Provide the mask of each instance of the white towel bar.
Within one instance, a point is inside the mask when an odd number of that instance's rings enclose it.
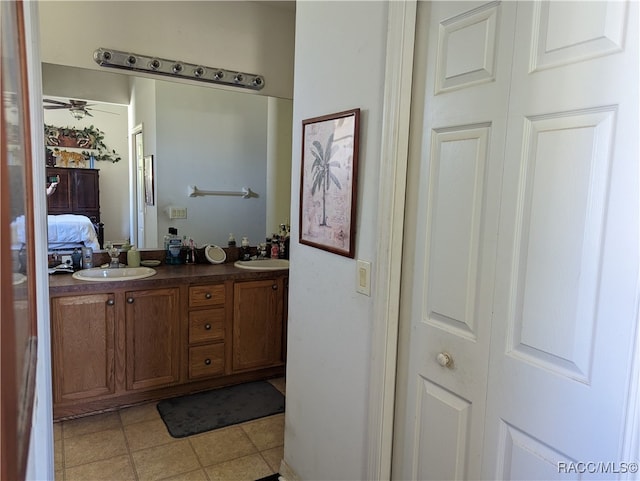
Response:
[[[202,190],[198,189],[196,185],[188,185],[188,196],[190,197],[205,196],[209,195],[230,196],[240,196],[244,198],[248,198],[253,196],[254,194],[249,187],[243,187],[241,191],[210,191]]]

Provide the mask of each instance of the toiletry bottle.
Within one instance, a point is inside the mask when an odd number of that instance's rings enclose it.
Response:
[[[271,250],[271,258],[277,259],[279,256],[279,237],[276,233],[272,235]]]
[[[288,259],[290,258],[290,230],[289,226],[286,226],[285,230],[284,247],[284,254],[283,258]]]
[[[130,267],[139,267],[140,265],[140,253],[136,248],[135,246],[131,246],[131,247],[127,252],[127,266]]]
[[[82,247],[82,268],[84,269],[88,269],[93,267],[93,249],[90,247]]]
[[[72,255],[72,259],[73,269],[77,270],[81,269],[82,261],[82,255],[79,249],[77,248],[73,251]]]
[[[168,234],[164,236],[165,252],[165,260],[166,264],[175,265],[181,263],[181,255],[182,243],[180,238],[177,233],[177,229],[173,227],[169,227]]]
[[[247,237],[245,236],[246,237],[242,237],[241,246],[241,251],[240,256],[241,260],[247,261],[251,258],[249,242]]]
[[[192,238],[189,238],[187,250],[186,264],[195,264],[196,262],[195,244]]]

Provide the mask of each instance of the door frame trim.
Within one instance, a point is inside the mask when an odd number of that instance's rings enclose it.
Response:
[[[404,224],[405,196],[406,192],[412,83],[416,20],[417,0],[403,0],[388,3],[388,11],[385,79],[383,105],[378,212],[379,221],[376,259],[378,263],[376,273],[370,372],[369,379],[368,448],[366,479],[390,480],[391,474],[396,373],[400,300],[400,289]]]

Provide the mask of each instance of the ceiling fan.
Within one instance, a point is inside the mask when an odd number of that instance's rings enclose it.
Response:
[[[43,99],[43,101],[53,105],[44,105],[44,109],[68,109],[73,117],[78,120],[83,118],[88,115],[88,116],[93,117],[89,110],[92,110],[115,114],[114,112],[110,112],[94,109],[90,109],[95,104],[88,104],[87,101],[70,99],[68,102],[50,99]]]

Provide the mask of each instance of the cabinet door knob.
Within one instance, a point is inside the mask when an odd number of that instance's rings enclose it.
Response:
[[[115,303],[114,299],[110,299],[108,300],[107,300],[106,304],[109,306],[113,306]]]
[[[436,355],[436,360],[440,366],[445,367],[452,368],[453,366],[453,359],[451,355],[449,353],[445,352],[441,352]]]
[[[207,323],[208,324],[204,324],[206,325],[204,326],[206,330],[211,330],[211,326],[212,328],[211,324]]]
[[[205,365],[209,365],[211,364],[211,360],[208,358],[206,359],[205,359],[204,363]]]
[[[127,298],[127,303],[132,304],[134,303],[134,298],[130,297]]]
[[[205,296],[206,299],[211,299],[212,295],[211,293],[206,293]]]
[[[273,290],[277,290],[278,288],[277,284],[273,284],[272,287]]]

